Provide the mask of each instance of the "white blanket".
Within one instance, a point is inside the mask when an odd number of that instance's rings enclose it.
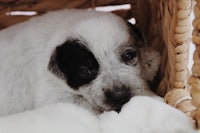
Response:
[[[115,112],[113,111],[104,113],[98,116],[88,110],[69,103],[61,103],[48,106],[38,109],[10,116],[4,117],[0,119],[0,133],[193,133],[193,126],[190,120],[181,112],[169,106],[164,103],[149,97],[143,96],[138,96],[131,99],[122,109],[120,113]]]

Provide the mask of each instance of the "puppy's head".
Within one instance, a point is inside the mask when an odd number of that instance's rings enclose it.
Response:
[[[139,31],[132,30],[124,20],[114,15],[110,14],[106,14],[102,13],[97,15],[92,15],[88,18],[84,19],[77,23],[73,25],[75,27],[70,31],[71,36],[67,37],[64,43],[56,47],[50,60],[49,66],[49,70],[65,82],[67,87],[70,88],[75,95],[79,95],[86,99],[95,109],[103,111],[106,110],[119,110],[132,96],[141,94],[147,89],[146,84],[141,75],[140,54],[138,48],[136,47],[139,43],[143,42],[141,35],[136,33]]]

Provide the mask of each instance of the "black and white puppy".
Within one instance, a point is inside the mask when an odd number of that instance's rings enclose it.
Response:
[[[158,69],[160,58],[158,53],[148,48],[136,48],[143,41],[141,34],[133,26],[133,31],[123,19],[113,14],[94,11],[80,10],[63,10],[61,11],[51,12],[39,17],[36,17],[26,22],[8,28],[0,32],[0,95],[0,116],[20,112],[38,107],[44,105],[59,102],[72,102],[97,111],[118,110],[133,96],[138,95],[147,95],[151,94],[148,88],[146,81],[153,79]],[[144,51],[144,55],[141,51]]]

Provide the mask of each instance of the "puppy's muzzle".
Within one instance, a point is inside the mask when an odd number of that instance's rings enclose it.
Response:
[[[115,87],[112,89],[107,89],[104,91],[105,97],[105,103],[111,107],[111,109],[119,112],[120,111],[122,106],[129,101],[132,96],[130,89],[131,88],[125,87]]]

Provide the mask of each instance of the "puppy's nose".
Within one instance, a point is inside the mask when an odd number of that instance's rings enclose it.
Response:
[[[131,92],[129,88],[125,87],[119,87],[121,88],[116,87],[112,89],[107,89],[104,93],[105,95],[106,103],[114,109],[114,110],[119,111],[124,104],[129,101],[132,95],[131,96]]]

